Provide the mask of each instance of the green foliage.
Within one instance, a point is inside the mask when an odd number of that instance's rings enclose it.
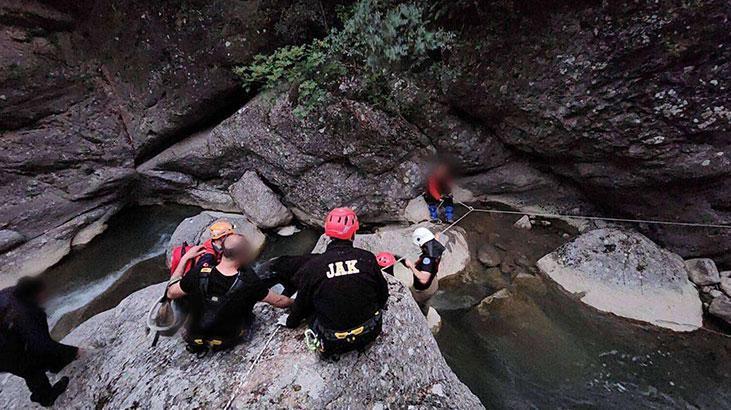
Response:
[[[340,29],[332,28],[326,38],[305,45],[283,47],[268,55],[257,55],[251,65],[235,67],[234,72],[239,76],[248,91],[256,88],[273,89],[285,84],[295,88],[297,100],[296,115],[303,117],[324,104],[337,89],[342,80],[348,76],[362,80],[360,97],[386,108],[393,108],[389,100],[390,91],[388,85],[391,78],[403,73],[431,67],[434,62],[431,57],[433,53],[450,47],[454,39],[454,34],[438,29],[430,29],[435,16],[414,3],[400,3],[384,0],[362,0],[350,8],[338,13],[343,25]]]

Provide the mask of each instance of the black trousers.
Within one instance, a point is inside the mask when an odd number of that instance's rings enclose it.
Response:
[[[338,356],[348,352],[355,351],[364,352],[369,346],[380,334],[382,330],[382,321],[379,320],[375,327],[357,336],[355,340],[351,342],[344,339],[338,340],[320,336],[322,344],[321,358],[328,358],[332,356]],[[315,323],[310,327],[316,334],[321,335],[323,330]]]
[[[454,202],[453,197],[451,194],[444,194],[446,195],[442,195],[442,206],[445,207],[449,206],[452,207],[454,206]],[[438,206],[440,202],[427,193],[423,195],[428,205],[433,206]]]
[[[23,378],[31,393],[31,401],[39,403],[50,401],[53,397],[53,392],[52,387],[44,369],[33,369],[17,375]]]

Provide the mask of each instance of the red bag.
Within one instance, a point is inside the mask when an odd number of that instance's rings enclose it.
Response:
[[[192,246],[187,244],[185,241],[181,246],[175,247],[172,251],[172,256],[170,266],[170,274],[172,275],[175,271],[179,264],[183,256]],[[184,269],[183,274],[184,275],[192,269],[194,265],[194,260],[190,259],[186,264]]]

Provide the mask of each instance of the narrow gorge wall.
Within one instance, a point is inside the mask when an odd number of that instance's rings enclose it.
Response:
[[[459,44],[444,57],[453,80],[439,82],[424,73],[394,81],[392,88],[403,109],[400,116],[358,100],[345,83],[322,117],[304,120],[293,117],[289,94],[246,96],[234,78],[230,69],[283,44],[300,43],[322,34],[334,21],[336,3],[312,1],[239,2],[117,2],[88,0],[71,9],[63,1],[4,3],[0,6],[2,58],[0,73],[0,270],[3,285],[22,273],[36,273],[103,229],[104,220],[130,201],[178,201],[223,210],[233,207],[228,188],[248,170],[254,170],[305,221],[317,221],[328,207],[347,203],[361,209],[367,221],[397,221],[407,199],[420,192],[420,168],[433,151],[453,153],[468,174],[463,181],[474,193],[517,197],[529,205],[554,205],[567,212],[577,209],[616,216],[722,223],[731,221],[730,112],[727,79],[731,78],[729,4],[723,0],[651,2],[554,1],[537,6],[527,1],[449,2],[441,22],[458,34]],[[707,255],[728,266],[731,246],[730,230],[647,227],[642,231],[683,256]]]

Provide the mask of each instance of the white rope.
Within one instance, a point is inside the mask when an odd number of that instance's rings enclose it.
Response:
[[[650,224],[671,225],[697,227],[701,227],[727,229],[731,229],[731,225],[717,224],[711,224],[688,222],[681,222],[660,220],[638,219],[603,217],[580,215],[570,215],[554,213],[541,213],[517,211],[498,210],[494,209],[475,208],[458,201],[456,202],[468,208],[470,211],[501,214],[525,215],[537,217],[552,218],[566,218],[575,219],[600,220],[614,222],[643,223]]]
[[[241,380],[241,385],[243,385],[246,381],[253,370],[258,363],[262,356],[277,333],[280,327],[276,326],[274,331],[271,335],[258,355],[255,359],[245,375],[243,377]],[[224,408],[224,410],[228,410],[232,404],[237,395],[236,392],[234,392]]]

